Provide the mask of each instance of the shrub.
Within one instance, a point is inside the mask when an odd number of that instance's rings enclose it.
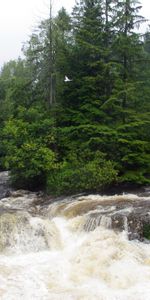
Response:
[[[23,110],[21,111],[24,117],[24,120],[15,118],[7,121],[3,130],[3,149],[5,150],[4,165],[5,169],[9,169],[11,172],[12,183],[17,187],[22,188],[40,188],[45,185],[46,181],[47,175],[55,165],[55,154],[51,149],[51,145],[54,139],[52,133],[52,122],[49,118],[45,119],[45,118],[42,114],[40,115],[38,111],[29,109],[31,110]],[[33,119],[31,122],[30,115],[31,115]],[[35,116],[33,117],[33,112]]]
[[[79,160],[74,155],[68,162],[67,160],[57,166],[57,168],[48,175],[47,184],[47,191],[50,193],[54,193],[58,195],[65,194],[70,194],[82,192],[100,192],[106,185],[110,185],[116,178],[117,173],[113,166],[113,162],[105,160],[102,153],[96,151],[95,157],[91,160]]]

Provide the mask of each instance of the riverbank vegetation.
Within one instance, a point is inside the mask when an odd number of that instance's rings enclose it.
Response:
[[[63,7],[55,17],[50,16],[49,20],[43,20],[32,34],[29,40],[23,47],[24,58],[4,64],[0,74],[0,169],[11,169],[12,182],[15,186],[23,188],[45,188],[49,193],[60,194],[66,194],[85,191],[100,192],[103,188],[118,183],[143,185],[150,183],[150,32],[139,34],[139,27],[145,20],[140,14],[141,5],[135,0],[84,0],[77,1],[70,16]]]

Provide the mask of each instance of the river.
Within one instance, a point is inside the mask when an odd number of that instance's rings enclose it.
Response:
[[[109,206],[109,216],[114,214],[114,206],[117,201],[126,201],[130,199],[130,204],[139,202],[139,197],[134,195],[116,196],[111,197],[89,196],[84,198],[80,197],[74,200],[66,200],[54,203],[49,203],[42,207],[38,204],[36,213],[31,208],[31,199],[33,195],[28,194],[26,195],[6,198],[1,201],[1,209],[0,226],[1,230],[0,243],[0,299],[3,300],[117,300],[150,300],[150,244],[147,242],[142,242],[136,239],[129,241],[126,223],[125,221],[123,231],[112,230],[108,215],[102,218],[100,222],[92,229],[88,228],[90,212],[102,211],[101,203],[113,201],[113,205]],[[149,201],[150,197],[144,197],[145,201]],[[94,202],[97,202],[96,206],[92,206]],[[105,209],[108,211],[108,205]]]

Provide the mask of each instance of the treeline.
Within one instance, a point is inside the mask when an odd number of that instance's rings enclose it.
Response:
[[[44,188],[51,194],[66,194],[80,192],[99,192],[104,188],[116,184],[150,184],[150,31],[139,35],[139,27],[145,20],[140,14],[141,5],[135,0],[81,0],[76,3],[70,16],[63,7],[54,19],[51,15],[48,20],[43,20],[23,48],[24,58],[4,64],[0,76],[0,168],[11,170],[12,181],[15,186],[23,188]]]

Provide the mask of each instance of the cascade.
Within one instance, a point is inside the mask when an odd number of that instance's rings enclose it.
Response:
[[[135,195],[106,196],[92,195],[85,197],[78,197],[73,200],[68,198],[52,203],[50,202],[40,206],[39,202],[35,202],[36,196],[32,193],[25,193],[21,196],[17,193],[11,197],[0,200],[0,300],[59,300],[63,299],[68,300],[150,300],[150,244],[148,242],[142,242],[137,239],[129,240],[128,236],[136,225],[136,214],[141,223],[149,220],[150,197],[146,196],[142,198]],[[144,202],[145,212],[141,206]],[[135,233],[140,234],[137,228]]]

